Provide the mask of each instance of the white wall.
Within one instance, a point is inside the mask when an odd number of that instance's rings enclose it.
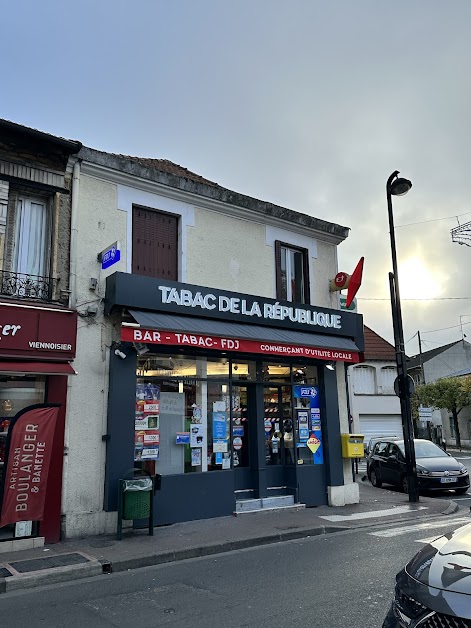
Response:
[[[66,514],[64,526],[66,536],[98,533],[115,530],[114,515],[103,513],[104,468],[106,451],[102,436],[107,430],[106,422],[108,383],[108,354],[113,328],[109,319],[104,319],[102,305],[106,276],[117,270],[126,271],[126,215],[117,209],[117,186],[81,174],[78,215],[77,306],[78,313],[77,354],[74,363],[78,376],[69,378],[65,444],[67,453],[65,457],[62,510]],[[97,254],[118,239],[123,245],[122,260],[108,271],[100,271],[101,266],[97,261]],[[99,287],[96,292],[89,289],[89,281],[91,277],[99,279]],[[98,305],[98,314],[89,316],[86,309],[91,305]]]
[[[429,383],[433,382],[438,379],[446,377],[454,373],[465,369],[471,367],[471,345],[467,341],[459,342],[442,353],[429,360],[424,363],[425,382]]]

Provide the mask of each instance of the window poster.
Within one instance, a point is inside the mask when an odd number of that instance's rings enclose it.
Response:
[[[226,412],[216,411],[212,413],[213,425],[213,440],[223,440],[227,438],[227,421]]]
[[[204,436],[204,429],[203,425],[199,424],[190,424],[190,445],[193,449],[193,447],[203,447],[205,439]]]
[[[298,409],[297,412],[298,425],[299,439],[300,443],[304,443],[308,440],[309,436],[309,409]]]
[[[136,385],[136,402],[134,422],[135,432],[135,461],[142,460],[158,460],[160,451],[160,386],[149,383],[138,382]]]
[[[202,422],[202,410],[200,406],[196,404],[192,404],[192,422],[195,424],[201,424]]]
[[[294,397],[302,400],[304,408],[298,411],[299,439],[301,443],[306,442],[309,449],[311,450],[314,464],[324,464],[322,430],[321,423],[320,404],[319,391],[318,386],[298,385],[294,387]],[[305,419],[302,413],[307,406],[309,410],[310,426],[307,424],[309,438],[305,440],[301,436],[301,425],[299,422],[299,412],[303,417],[303,422],[302,433],[305,437]]]
[[[191,465],[194,466],[200,466],[202,462],[202,452],[201,448],[195,448],[191,450]]]

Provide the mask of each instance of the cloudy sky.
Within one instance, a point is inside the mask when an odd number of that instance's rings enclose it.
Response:
[[[293,0],[82,0],[78,4],[54,0],[18,0],[3,5],[1,22],[3,59],[0,116],[107,151],[170,159],[231,189],[351,227],[350,238],[339,248],[340,268],[350,273],[361,255],[365,255],[365,277],[358,304],[367,324],[390,341],[392,333],[387,274],[391,267],[385,196],[385,181],[394,169],[414,182],[409,195],[396,199],[394,207],[406,341],[420,329],[426,350],[461,338],[460,317],[471,340],[470,248],[451,242],[450,228],[471,221],[470,129],[471,125],[471,2],[467,0]],[[418,351],[415,338],[406,345],[410,355]]]

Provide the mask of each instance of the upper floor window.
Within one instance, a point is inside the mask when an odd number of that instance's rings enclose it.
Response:
[[[163,279],[178,280],[178,216],[150,209],[133,206],[133,222],[132,273]]]
[[[394,382],[397,374],[396,367],[392,366],[381,367],[380,374],[380,382],[381,390],[380,388],[382,394],[394,394]]]
[[[47,208],[45,200],[35,198],[19,197],[16,212],[14,245],[13,249],[12,270],[17,273],[39,276],[43,276],[46,271],[47,225]]]
[[[302,303],[310,303],[309,262],[309,255],[307,249],[297,248],[276,240],[275,245],[276,267],[276,279],[277,299],[293,302]]]
[[[51,300],[53,296],[53,287],[50,275],[51,240],[51,206],[52,200],[50,195],[38,196],[31,196],[14,189],[8,189],[7,184],[3,183],[0,190],[0,268],[1,272],[0,293],[12,297]]]
[[[366,365],[361,365],[353,368],[353,386],[354,394],[368,394],[372,395],[376,393],[375,378],[375,369]]]

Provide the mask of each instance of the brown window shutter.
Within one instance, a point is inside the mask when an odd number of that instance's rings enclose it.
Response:
[[[139,207],[133,207],[133,226],[132,273],[165,279],[178,280],[178,217],[174,215]]]
[[[281,299],[282,288],[281,281],[281,241],[275,241],[275,260],[276,282],[276,298]]]

